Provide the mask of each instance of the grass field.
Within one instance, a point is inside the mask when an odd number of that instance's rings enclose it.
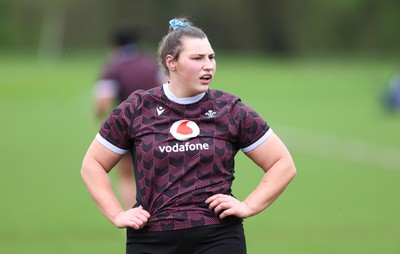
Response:
[[[382,59],[327,59],[323,60],[271,59],[255,56],[226,56],[217,57],[218,69],[213,88],[220,89],[239,95],[245,103],[257,110],[291,149],[299,174],[283,195],[269,209],[245,222],[249,253],[290,254],[371,253],[400,253],[400,184],[400,114],[390,114],[385,111],[379,101],[385,86],[398,65],[395,61]],[[6,55],[0,59],[1,166],[0,175],[0,253],[12,254],[39,253],[124,253],[124,233],[111,225],[99,212],[90,198],[80,177],[80,165],[86,149],[95,135],[99,125],[92,117],[91,87],[102,61],[100,56],[68,57],[58,63],[39,63],[34,58]],[[240,153],[237,158],[237,179],[234,186],[234,194],[242,199],[257,183],[262,174]]]

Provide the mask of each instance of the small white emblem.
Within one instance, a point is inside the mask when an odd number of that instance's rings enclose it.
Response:
[[[216,116],[216,112],[211,110],[207,110],[209,111],[205,113],[206,116],[211,117],[215,117]]]
[[[164,112],[165,108],[164,108],[161,106],[160,106],[156,108],[158,116],[159,115],[160,115]]]

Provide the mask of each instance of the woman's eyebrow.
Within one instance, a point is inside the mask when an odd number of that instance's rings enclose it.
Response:
[[[191,54],[191,56],[212,56],[216,54],[214,53],[195,53]]]

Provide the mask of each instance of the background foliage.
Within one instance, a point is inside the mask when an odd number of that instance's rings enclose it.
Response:
[[[281,0],[218,0],[189,1],[177,0],[166,1],[150,0],[105,0],[101,1],[91,0],[82,1],[72,0],[42,0],[38,1],[20,0],[3,0],[0,5],[0,48],[27,48],[35,49],[39,47],[42,53],[53,54],[86,48],[96,48],[104,46],[109,30],[122,23],[135,23],[145,28],[145,40],[151,44],[156,44],[167,30],[168,20],[177,16],[186,16],[191,18],[196,24],[206,30],[215,47],[225,49],[263,51],[271,54],[300,55],[319,54],[328,52],[389,54],[398,53],[400,42],[397,26],[400,22],[400,2],[395,0],[350,0],[328,1],[306,0],[297,1]]]

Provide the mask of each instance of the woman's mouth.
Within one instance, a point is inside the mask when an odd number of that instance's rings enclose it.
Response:
[[[201,80],[208,81],[212,79],[212,75],[204,75],[200,77]]]

